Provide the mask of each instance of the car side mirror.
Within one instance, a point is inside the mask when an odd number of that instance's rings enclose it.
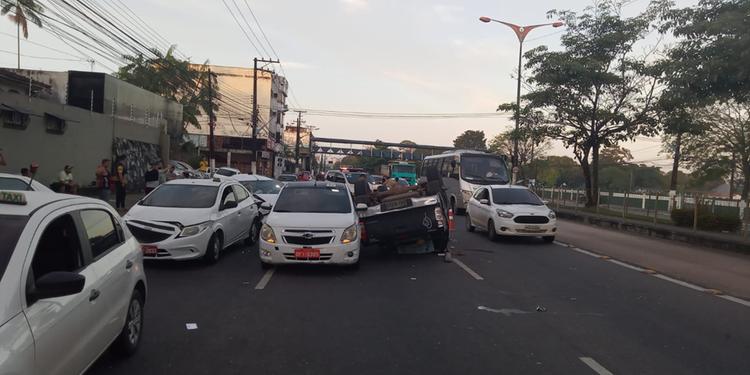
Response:
[[[70,272],[54,271],[44,275],[35,281],[35,288],[31,294],[35,300],[59,297],[76,294],[81,292],[85,284],[85,277],[77,273]]]
[[[268,202],[264,202],[260,205],[260,209],[263,211],[271,212],[270,211],[273,206],[269,203]]]
[[[235,201],[229,201],[225,202],[222,208],[223,209],[229,209],[238,207],[238,203]]]
[[[480,199],[479,202],[484,205],[489,205],[489,200],[487,199]]]
[[[542,202],[544,205],[548,205],[549,203],[549,201],[547,200],[542,200]]]
[[[366,211],[368,208],[367,204],[363,203],[359,203],[357,204],[356,205],[356,211]]]

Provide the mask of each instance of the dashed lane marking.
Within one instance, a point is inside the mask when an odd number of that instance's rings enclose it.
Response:
[[[602,375],[613,375],[613,373],[608,370],[592,358],[588,357],[579,357],[579,359],[597,373],[597,374]]]
[[[266,286],[270,280],[274,272],[275,268],[270,268],[272,269],[268,269],[262,277],[261,279],[255,287],[256,290],[263,290]]]
[[[484,278],[480,275],[474,271],[461,261],[453,256],[452,261],[452,262],[456,264],[460,267],[475,279],[478,280],[484,280]]]

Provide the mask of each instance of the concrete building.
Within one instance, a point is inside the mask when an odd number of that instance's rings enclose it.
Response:
[[[271,176],[277,176],[282,172],[283,162],[283,144],[282,139],[284,115],[287,110],[286,102],[288,86],[286,78],[268,70],[258,70],[257,79],[258,111],[258,125],[256,131],[256,139],[253,139],[252,116],[253,68],[231,67],[211,65],[210,70],[217,75],[218,97],[219,110],[216,114],[215,141],[214,145],[216,165],[221,166],[229,164],[245,172],[251,172]],[[207,113],[199,117],[201,128],[189,127],[188,132],[203,154],[208,154],[209,119]]]
[[[170,135],[178,138],[182,127],[182,105],[102,73],[29,71],[0,69],[0,147],[7,165],[0,167],[0,171],[14,173],[34,162],[40,165],[37,179],[46,184],[54,182],[64,165],[74,165],[74,177],[81,186],[87,186],[95,179],[94,170],[103,158],[123,162],[128,172],[130,190],[142,190],[143,176],[150,162],[169,159]]]

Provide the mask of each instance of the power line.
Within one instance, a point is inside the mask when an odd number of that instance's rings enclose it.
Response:
[[[258,54],[260,54],[260,52],[258,48],[247,33],[242,25],[234,14],[234,13],[231,9],[227,4],[225,0],[222,0],[222,2],[227,10],[228,10],[230,14],[240,28],[243,33],[248,41],[253,47]]]
[[[84,59],[80,59],[60,58],[56,57],[40,56],[21,54],[20,56],[31,58],[49,60],[70,61],[78,62],[87,61]],[[0,51],[2,53],[4,53],[14,55],[18,55],[18,53],[13,51],[1,50]]]
[[[268,56],[270,57],[271,55],[265,48],[263,44],[256,34],[253,30],[252,26],[250,24],[247,20],[244,14],[241,10],[237,4],[235,0],[231,0],[240,16],[243,20],[247,26],[248,30],[253,36],[258,44],[265,54],[264,56]]]

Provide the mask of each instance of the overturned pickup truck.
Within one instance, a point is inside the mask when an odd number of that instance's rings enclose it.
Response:
[[[429,172],[427,180],[423,180],[416,186],[395,186],[390,190],[382,192],[374,192],[364,196],[354,197],[358,203],[367,203],[367,210],[361,210],[359,214],[363,227],[363,240],[367,243],[378,243],[383,247],[394,248],[402,252],[445,252],[449,241],[448,201],[443,189],[442,182],[436,170],[434,174]],[[401,251],[408,248],[417,250]]]

